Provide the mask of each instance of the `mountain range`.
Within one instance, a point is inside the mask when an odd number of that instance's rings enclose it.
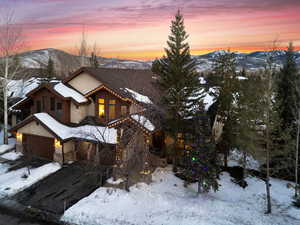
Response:
[[[29,51],[20,54],[20,61],[24,67],[34,69],[46,66],[50,57],[54,61],[55,69],[60,73],[64,75],[79,68],[81,64],[81,58],[78,56],[70,54],[61,50],[49,48],[50,49],[45,49]],[[236,56],[238,70],[244,68],[249,71],[256,71],[263,68],[269,53],[268,51],[257,51],[250,53],[245,53],[233,52]],[[150,69],[153,61],[131,60],[127,60],[115,58],[110,58],[98,57],[98,60],[100,67],[111,68],[115,68],[146,69]],[[207,54],[194,56],[192,57],[198,62],[198,70],[202,72],[208,72],[212,67],[214,62],[214,58],[219,54],[224,54],[225,51],[221,50],[219,51],[215,51]],[[285,60],[285,51],[281,50],[275,51],[275,56],[274,60],[278,67],[282,66]],[[300,51],[295,52],[297,66],[300,68]],[[89,63],[89,57],[85,57],[84,60],[86,65],[90,64]]]

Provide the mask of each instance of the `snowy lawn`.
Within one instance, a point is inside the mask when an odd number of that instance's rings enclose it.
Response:
[[[28,175],[28,173],[27,168],[23,168],[13,171],[6,173],[2,173],[1,175],[1,167],[3,166],[5,170],[5,168],[4,164],[0,164],[0,198],[11,196],[15,194],[20,191],[21,191],[35,183],[40,180],[55,172],[61,168],[59,164],[57,163],[49,163],[37,168],[31,169],[30,171],[30,175]],[[24,174],[25,175],[29,176],[25,178]]]
[[[0,155],[11,150],[15,148],[15,144],[11,144],[7,145],[0,145]]]
[[[141,183],[132,187],[129,193],[123,190],[108,188],[100,188],[68,209],[62,218],[62,220],[82,225],[130,225],[220,225],[293,225],[300,224],[300,210],[290,206],[291,198],[293,191],[286,188],[287,182],[274,179],[271,180],[272,188],[273,215],[264,215],[265,207],[265,183],[255,178],[249,178],[247,181],[249,185],[245,190],[230,181],[231,177],[225,172],[221,177],[221,184],[220,191],[215,193],[203,194],[198,196],[196,192],[197,188],[196,184],[191,185],[187,188],[183,188],[183,182],[172,174],[171,169],[166,169],[157,169],[153,176],[153,183],[149,185]]]
[[[15,160],[19,159],[22,155],[23,157],[23,154],[19,152],[9,152],[7,153],[6,153],[0,156],[1,158],[9,160]]]

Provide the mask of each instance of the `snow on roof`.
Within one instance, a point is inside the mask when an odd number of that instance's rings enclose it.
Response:
[[[116,144],[117,134],[117,130],[113,128],[110,128],[99,126],[86,125],[78,127],[69,127],[57,121],[47,113],[38,113],[33,115],[43,123],[59,137],[63,140],[69,139],[72,138],[84,139],[94,141],[98,141],[111,144]]]
[[[29,97],[24,97],[24,98],[17,102],[9,108],[9,111],[20,111],[18,110],[14,110],[13,108],[19,104],[27,100],[28,98]]]
[[[153,104],[153,102],[149,99],[150,98],[146,96],[132,90],[128,88],[125,88],[125,90],[131,94],[131,95],[136,101],[148,104]]]
[[[25,95],[31,91],[39,86],[41,82],[39,78],[31,78],[28,80],[10,80],[8,84],[8,95],[12,97],[21,98],[25,97]]]
[[[205,95],[203,101],[205,105],[205,110],[208,110],[211,105],[215,102],[214,96],[211,93],[216,91],[215,88],[210,88],[208,92],[205,92]]]
[[[133,119],[139,123],[148,130],[150,131],[154,131],[155,130],[155,126],[152,124],[150,120],[149,120],[145,117],[143,115],[135,114],[136,115],[131,115],[132,120]]]
[[[83,103],[88,101],[85,97],[73,89],[72,89],[60,82],[54,86],[54,90],[64,97],[67,98],[69,97],[73,99],[77,102],[79,103]]]

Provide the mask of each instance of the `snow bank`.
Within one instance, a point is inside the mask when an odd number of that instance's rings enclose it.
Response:
[[[15,148],[15,144],[12,144],[8,145],[0,145],[0,155],[9,151]]]
[[[57,121],[47,113],[38,113],[33,115],[50,129],[58,136],[63,140],[71,138],[79,138],[89,140],[98,141],[98,140],[102,142],[112,144],[116,144],[117,134],[117,130],[113,128],[110,128],[99,126],[86,125],[78,127],[69,127]]]
[[[23,154],[19,152],[10,152],[5,154],[4,154],[0,156],[0,157],[8,160],[13,160],[11,161],[19,159]]]
[[[126,91],[130,93],[130,94],[136,101],[148,104],[153,104],[153,102],[149,99],[150,98],[146,96],[132,90],[128,88],[125,88]]]
[[[100,188],[68,209],[63,216],[62,220],[81,225],[91,224],[112,225],[121,225],[125,224],[136,225],[212,225],[283,225],[299,225],[299,217],[300,211],[290,206],[292,191],[286,188],[286,181],[271,179],[272,189],[273,214],[269,215],[265,215],[265,183],[255,178],[249,178],[247,181],[249,185],[247,189],[244,189],[230,181],[231,177],[225,172],[221,177],[221,184],[220,191],[216,193],[203,194],[199,196],[196,193],[197,188],[196,184],[191,185],[187,188],[183,188],[183,182],[172,174],[170,167],[166,169],[157,169],[153,175],[153,183],[149,185],[141,183],[131,187],[129,193],[123,190],[110,188]]]
[[[87,102],[89,100],[82,95],[73,89],[72,89],[60,82],[54,86],[54,90],[64,97],[67,98],[73,98],[76,102],[81,103]]]
[[[2,174],[0,174],[0,198],[12,196],[18,192],[23,190],[40,180],[55,172],[61,168],[59,164],[57,163],[49,163],[37,168],[31,169],[30,170],[30,175],[28,175],[27,168],[22,168],[17,170]],[[24,174],[25,175],[29,176],[26,178],[24,178]],[[2,165],[4,164],[0,164],[0,169]]]

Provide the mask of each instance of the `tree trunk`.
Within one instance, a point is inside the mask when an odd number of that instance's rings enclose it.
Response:
[[[228,153],[226,150],[224,153],[224,167],[227,168],[228,166]]]
[[[267,209],[266,214],[270,214],[272,210],[271,207],[271,200],[270,185],[270,181],[269,183],[270,177],[270,116],[271,98],[271,77],[269,77],[268,88],[268,97],[267,102],[268,100],[267,111],[267,117],[266,138],[267,142],[266,151],[266,184],[267,202]]]
[[[8,74],[8,56],[6,56],[5,63],[5,73],[4,84],[3,91],[4,109],[4,130],[3,128],[4,135],[3,144],[8,144],[8,107],[7,90],[7,86],[8,80],[7,82]]]
[[[299,141],[300,125],[300,109],[298,109],[298,117],[297,130],[296,147],[295,164],[295,197],[298,197],[298,193],[299,189],[298,184],[298,165],[299,149]]]
[[[243,183],[245,181],[246,175],[246,166],[247,162],[246,161],[246,154],[247,153],[243,152],[243,172],[242,176],[244,177],[242,177]]]

